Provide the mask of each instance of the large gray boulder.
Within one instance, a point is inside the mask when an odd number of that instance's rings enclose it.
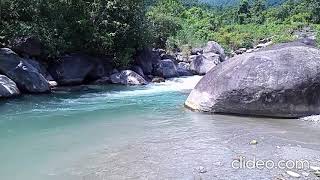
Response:
[[[83,54],[71,54],[60,58],[59,60],[50,64],[48,69],[54,80],[58,82],[59,85],[75,85],[82,84],[88,82],[93,82],[99,79],[108,75],[108,73],[112,71],[112,65],[108,61],[108,59],[103,59],[90,56]]]
[[[147,83],[147,81],[141,76],[135,72],[131,70],[124,70],[119,73],[113,74],[110,77],[110,79],[113,84],[131,85],[146,85]]]
[[[203,54],[208,53],[212,53],[220,55],[220,61],[224,62],[226,57],[225,52],[222,46],[216,42],[214,41],[209,41],[203,49]]]
[[[50,91],[50,89],[49,85],[47,81],[42,74],[39,73],[38,70],[21,58],[15,53],[11,50],[7,48],[3,48],[1,49],[0,50],[0,73],[4,74],[7,76],[16,83],[19,89],[24,92],[31,93],[41,93]]]
[[[3,98],[16,96],[20,94],[20,92],[15,82],[10,79],[6,76],[2,75],[0,75],[0,98]]]
[[[49,72],[47,70],[46,66],[42,63],[36,60],[28,58],[26,58],[25,57],[24,62],[27,63],[32,66],[41,74],[47,79],[45,80],[52,81],[53,81],[53,79]]]
[[[292,46],[289,44],[284,44],[274,49],[241,55],[234,57],[212,69],[198,84],[189,96],[185,104],[188,107],[195,110],[214,113],[227,113],[279,117],[292,118],[306,116],[320,113],[320,50],[315,48],[304,46]]]
[[[169,59],[164,59],[166,60],[161,60],[158,65],[156,69],[156,75],[161,77],[168,78],[178,77],[179,76],[176,66],[173,61]]]
[[[192,58],[193,58],[190,65],[190,70],[193,71],[194,74],[203,75],[204,75],[208,72],[218,64],[221,62],[220,55],[213,53],[205,53],[207,54],[193,56]]]
[[[145,49],[138,51],[136,56],[135,59],[135,64],[141,67],[144,73],[144,75],[151,75],[153,71],[155,65],[157,65],[161,59],[160,54],[160,53],[149,48],[145,48]]]

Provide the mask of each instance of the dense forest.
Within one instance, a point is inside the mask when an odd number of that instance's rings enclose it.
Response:
[[[111,55],[119,66],[128,66],[136,50],[146,47],[164,48],[168,50],[184,49],[185,47],[198,46],[207,41],[212,40],[216,41],[230,51],[242,47],[253,47],[260,39],[271,38],[275,42],[282,42],[294,40],[294,32],[305,27],[309,27],[317,32],[319,40],[320,32],[320,0],[287,0],[280,5],[272,6],[265,0],[242,0],[234,6],[219,7],[197,1],[187,0],[161,0],[157,1],[149,0],[44,0],[0,0],[0,47],[10,47],[15,38],[26,36],[37,36],[45,47],[48,59],[72,52],[83,52],[96,55]]]

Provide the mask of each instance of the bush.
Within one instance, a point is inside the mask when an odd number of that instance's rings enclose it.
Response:
[[[126,54],[131,53],[131,55],[121,56],[125,65],[129,59],[134,52],[134,49],[149,45],[150,39],[146,30],[147,24],[145,20],[145,9],[144,0],[98,0],[94,1],[82,0],[73,0],[69,1],[61,0],[50,0],[44,1],[32,0],[28,1],[22,0],[3,0],[1,3],[1,11],[0,32],[1,42],[3,46],[8,45],[14,39],[19,36],[34,35],[38,36],[42,41],[48,51],[49,56],[54,57],[66,53],[79,51],[92,54],[111,55],[120,55],[122,51]]]
[[[181,31],[181,20],[179,17],[184,8],[183,4],[178,0],[160,0],[158,3],[147,12],[147,17],[150,23],[151,27],[152,31],[152,36],[156,46],[160,48],[165,48],[166,44],[167,41],[170,36],[174,36],[180,29]]]

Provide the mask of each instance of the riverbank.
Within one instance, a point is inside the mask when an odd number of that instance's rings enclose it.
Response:
[[[259,159],[286,160],[303,158],[311,161],[314,166],[319,166],[320,145],[319,138],[319,123],[294,119],[286,119],[252,118],[204,114],[191,112],[182,106],[190,91],[200,78],[195,76],[187,78],[170,80],[164,83],[138,87],[114,86],[90,86],[84,91],[56,91],[51,94],[33,95],[26,95],[1,103],[0,126],[0,160],[7,163],[1,165],[0,172],[3,178],[16,180],[25,179],[41,180],[46,179],[76,180],[81,179],[192,179],[210,179],[214,178],[225,179],[271,179],[283,175],[287,177],[286,170],[236,170],[232,169],[230,163],[241,155],[250,158],[255,156]],[[292,170],[301,174],[305,172],[310,173],[308,178],[315,178],[310,170]],[[258,141],[258,145],[249,145],[253,139]],[[206,170],[203,174],[198,171],[201,166]]]

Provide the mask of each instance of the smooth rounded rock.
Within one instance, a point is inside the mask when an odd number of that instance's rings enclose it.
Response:
[[[275,48],[269,48],[272,50],[261,51],[237,56],[217,66],[206,74],[191,93],[188,98],[185,104],[188,107],[195,110],[214,113],[219,113],[251,115],[292,118],[307,116],[320,113],[320,50],[312,47],[284,44]]]
[[[146,85],[147,83],[147,81],[141,76],[135,72],[131,70],[125,70],[118,73],[114,74],[110,76],[110,79],[113,84],[131,85]]]
[[[42,74],[40,74],[38,70],[23,59],[21,58],[15,53],[11,50],[7,48],[4,48],[0,49],[0,72],[8,77],[15,82],[20,90],[24,92],[31,93],[42,93],[50,91],[50,87],[49,84]]]
[[[10,79],[6,76],[2,75],[0,75],[0,98],[9,97],[11,97],[16,96],[20,94],[20,92],[15,82]]]
[[[179,76],[176,66],[172,60],[168,59],[164,60],[161,60],[158,65],[156,69],[156,75],[159,76],[166,78],[170,78],[177,77]]]

